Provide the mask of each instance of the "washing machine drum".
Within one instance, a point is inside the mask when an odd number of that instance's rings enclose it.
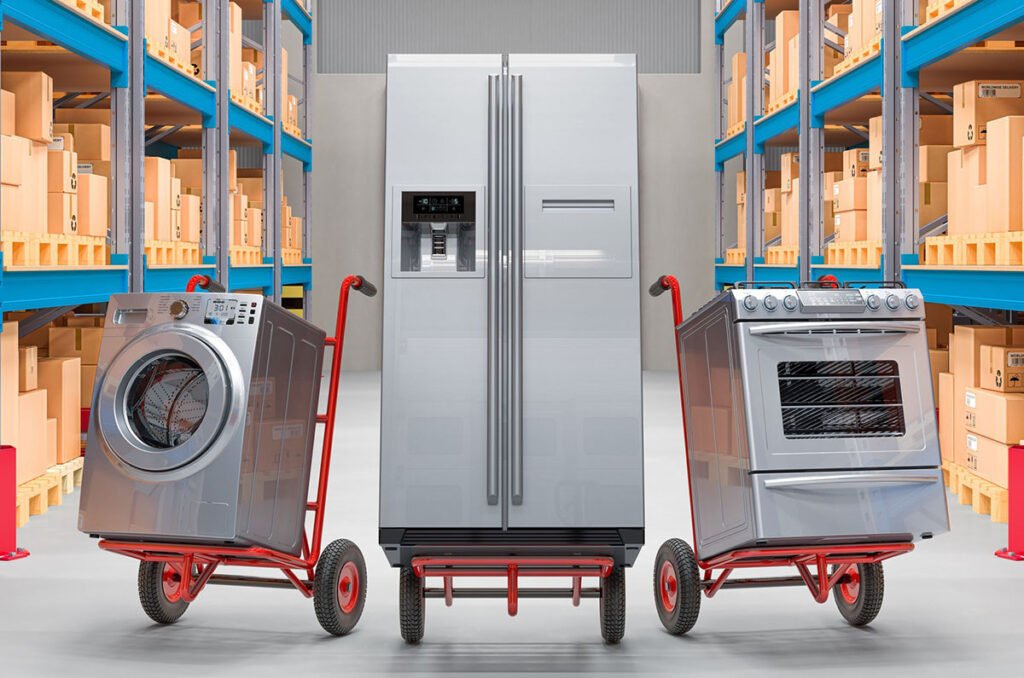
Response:
[[[104,375],[97,404],[98,412],[97,422],[107,450],[124,463],[139,470],[155,472],[172,470],[194,462],[214,448],[223,432],[229,409],[231,386],[223,361],[225,356],[200,338],[187,333],[169,332],[153,335],[130,343],[117,355]]]

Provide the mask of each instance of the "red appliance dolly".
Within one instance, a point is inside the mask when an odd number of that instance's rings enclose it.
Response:
[[[316,423],[325,425],[316,499],[307,503],[306,510],[313,513],[312,540],[304,528],[301,556],[260,547],[238,547],[103,540],[98,543],[101,549],[138,559],[140,563],[138,579],[139,596],[143,609],[153,621],[163,624],[175,623],[207,584],[271,588],[294,588],[307,598],[312,598],[319,623],[327,632],[337,636],[345,635],[355,627],[362,613],[366,592],[366,568],[361,552],[354,542],[343,539],[334,540],[321,551],[322,532],[326,503],[349,292],[352,288],[372,297],[377,289],[360,276],[350,275],[341,284],[334,337],[326,337],[325,346],[334,348],[331,362],[327,409],[326,414],[317,414]],[[269,577],[214,574],[222,566],[278,569],[285,577]],[[188,283],[187,292],[194,292],[197,286],[210,291],[224,291],[206,276],[194,276]]]
[[[683,635],[694,626],[699,614],[702,594],[710,599],[723,589],[806,586],[816,603],[826,603],[831,591],[841,615],[853,626],[868,625],[880,612],[884,591],[883,561],[914,550],[913,543],[879,543],[819,546],[743,548],[703,559],[683,540],[675,538],[665,542],[657,553],[654,571],[654,599],[661,622],[674,635]],[[675,329],[683,323],[679,282],[673,275],[663,275],[649,288],[650,295],[657,297],[666,291],[671,291]],[[795,566],[799,576],[731,578],[737,569]],[[676,345],[684,431],[684,437],[687,430],[682,358]],[[696,529],[693,517],[693,495],[690,491],[691,526],[696,544]],[[686,458],[689,469],[689,448],[687,444]]]

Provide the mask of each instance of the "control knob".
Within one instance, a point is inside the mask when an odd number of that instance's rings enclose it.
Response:
[[[898,309],[900,305],[900,301],[898,297],[893,294],[889,294],[886,300],[886,304],[890,309],[894,311]]]
[[[752,312],[756,310],[758,306],[757,299],[752,295],[747,295],[743,300],[743,305],[746,310]]]
[[[189,313],[189,305],[183,300],[179,299],[171,303],[169,311],[172,318],[179,320],[184,318]]]
[[[918,307],[920,302],[917,296],[913,294],[909,294],[905,299],[905,303],[908,309],[914,310]]]
[[[798,306],[798,302],[796,297],[792,295],[787,295],[783,301],[783,305],[787,311],[795,311]]]
[[[866,303],[868,307],[872,310],[878,310],[881,305],[881,301],[877,295],[872,294],[867,297]]]
[[[778,301],[776,297],[769,294],[764,298],[763,303],[765,309],[771,312],[778,308]]]

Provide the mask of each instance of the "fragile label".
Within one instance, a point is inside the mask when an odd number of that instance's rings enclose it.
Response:
[[[982,83],[978,85],[978,98],[1021,98],[1021,86],[1018,84],[996,83]]]
[[[971,434],[967,434],[966,439],[968,449],[975,452],[978,450],[978,440],[977,436]]]
[[[1024,352],[1008,352],[1006,356],[1006,363],[1008,367],[1024,367]]]
[[[976,408],[976,396],[974,392],[970,391],[965,391],[965,406],[972,409]]]

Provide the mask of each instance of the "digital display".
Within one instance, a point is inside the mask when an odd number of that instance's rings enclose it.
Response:
[[[466,207],[463,195],[454,194],[450,195],[440,194],[431,194],[429,195],[413,195],[413,213],[417,215],[442,215],[446,214],[457,215],[463,215]]]

